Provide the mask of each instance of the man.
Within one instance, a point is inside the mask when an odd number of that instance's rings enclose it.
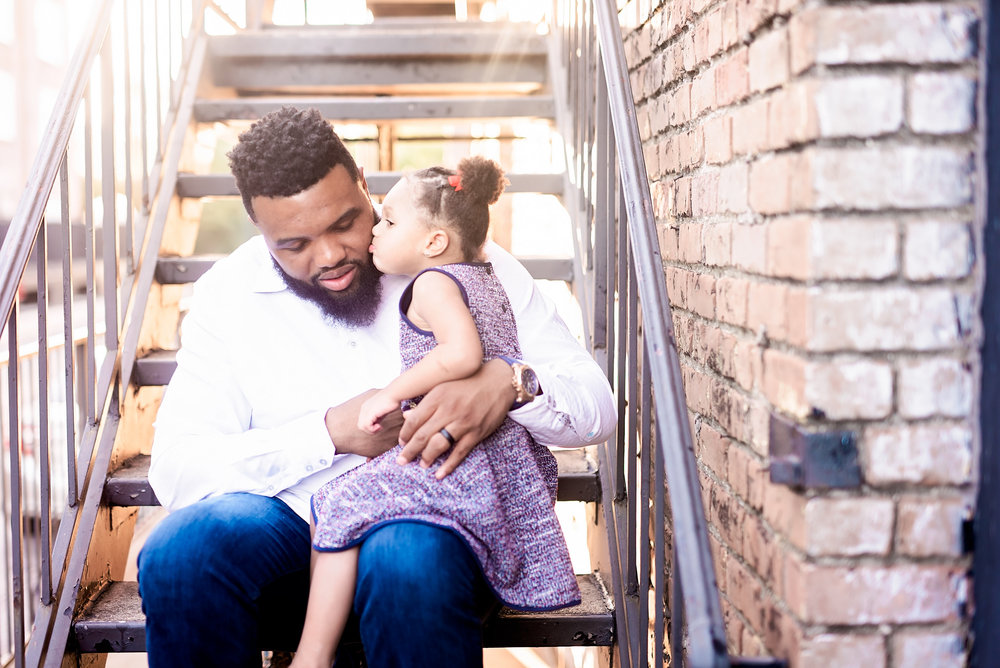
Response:
[[[183,328],[177,368],[158,413],[149,480],[162,504],[172,511],[149,537],[139,559],[139,585],[147,620],[149,666],[259,666],[261,647],[293,648],[301,631],[308,587],[310,495],[333,477],[402,442],[405,456],[428,464],[449,451],[445,466],[449,471],[510,412],[540,443],[574,446],[603,441],[614,427],[615,415],[607,380],[535,289],[525,269],[495,245],[488,252],[514,307],[524,359],[535,368],[541,389],[537,397],[504,360],[489,360],[475,377],[439,386],[404,418],[397,412],[374,436],[356,428],[358,407],[372,388],[383,386],[400,372],[398,298],[407,278],[378,275],[369,252],[376,215],[362,174],[343,144],[317,112],[284,108],[254,123],[230,154],[231,165],[248,214],[261,232],[199,279]],[[495,603],[470,550],[449,531],[407,521],[378,529],[361,545],[355,606],[369,666],[477,666],[481,664],[481,619]]]

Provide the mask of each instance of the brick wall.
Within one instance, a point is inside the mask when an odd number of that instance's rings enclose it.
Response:
[[[789,657],[793,666],[944,667],[965,665],[969,611],[969,555],[963,553],[962,525],[971,514],[978,457],[977,426],[981,212],[977,108],[982,6],[977,3],[843,3],[785,0],[619,1],[619,5],[694,434],[731,652]],[[848,429],[857,435],[862,485],[846,490],[800,489],[770,483],[768,424],[773,414],[795,421],[809,431]]]

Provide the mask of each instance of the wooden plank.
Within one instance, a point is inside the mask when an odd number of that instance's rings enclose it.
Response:
[[[105,484],[104,501],[107,505],[125,507],[158,506],[159,502],[149,484],[148,475],[150,459],[148,455],[138,455],[125,463],[122,467],[110,474]],[[596,502],[600,497],[599,477],[597,469],[589,459],[583,449],[553,450],[559,469],[559,479],[557,499],[563,501]]]
[[[307,96],[303,97],[277,96],[236,99],[202,99],[195,102],[194,109],[195,119],[201,122],[222,122],[232,120],[255,120],[284,106],[318,109],[324,118],[335,119],[339,122],[391,120],[443,120],[507,118],[554,118],[554,99],[549,95],[512,96],[473,96],[451,97],[407,96],[377,98],[358,96]]]
[[[239,197],[234,178],[231,174],[188,174],[179,175],[177,189],[178,195],[183,198],[214,197]],[[505,194],[518,193],[536,193],[556,195],[562,195],[564,183],[562,174],[544,173],[508,173],[507,177],[510,182],[505,190]],[[403,172],[374,172],[365,174],[369,191],[372,195],[384,195],[403,176]]]
[[[581,604],[553,612],[519,612],[503,608],[489,618],[484,625],[484,643],[486,647],[593,646],[610,646],[615,638],[614,618],[601,584],[594,574],[577,575],[582,597]],[[136,582],[120,581],[110,583],[96,600],[83,611],[72,624],[78,648],[83,653],[145,652],[145,620]],[[272,647],[267,649],[293,651],[296,647]],[[360,642],[356,637],[345,637],[344,642]]]

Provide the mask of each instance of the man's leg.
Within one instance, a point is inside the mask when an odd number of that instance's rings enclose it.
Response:
[[[310,541],[308,524],[277,499],[250,494],[229,494],[205,500],[167,515],[148,538],[139,556],[139,587],[146,619],[146,644],[150,668],[177,666],[218,668],[260,666],[260,644],[280,642],[287,649],[294,649],[301,631],[307,601]]]
[[[399,522],[384,526],[369,536],[360,547],[355,610],[360,617],[361,632],[367,663],[370,668],[447,666],[451,668],[482,667],[482,619],[497,602],[490,592],[475,557],[463,541],[450,531],[418,522]]]

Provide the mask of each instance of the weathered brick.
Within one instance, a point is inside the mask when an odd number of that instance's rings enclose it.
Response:
[[[802,357],[774,349],[767,349],[763,355],[763,386],[764,394],[775,407],[797,417],[804,417],[809,414],[809,406],[805,400],[806,386],[806,362]]]
[[[896,535],[896,550],[901,554],[914,557],[948,556],[957,557],[962,553],[962,522],[971,516],[971,511],[967,503],[961,499],[953,498],[908,497],[899,501]]]
[[[702,423],[698,433],[697,452],[699,459],[713,471],[717,476],[724,477],[727,471],[727,454],[729,447],[729,439],[712,426]]]
[[[965,74],[957,73],[919,72],[911,77],[909,84],[909,103],[908,124],[914,132],[932,134],[946,134],[963,133],[972,129],[975,121],[975,99],[976,85],[974,80]]]
[[[714,223],[703,225],[703,242],[705,257],[705,264],[711,266],[723,266],[731,264],[732,252],[732,223]],[[719,288],[717,284],[717,300],[719,293]]]
[[[784,548],[773,532],[769,529],[756,517],[748,514],[743,524],[742,531],[742,543],[740,551],[749,567],[771,587],[775,594],[780,597],[784,595],[783,587],[784,579],[783,569],[784,555]]]
[[[694,48],[697,63],[706,61],[722,50],[722,31],[723,17],[721,9],[717,7],[709,14],[701,18],[694,30]]]
[[[819,135],[823,137],[873,137],[897,131],[901,128],[903,120],[904,87],[900,78],[888,75],[855,75],[836,79],[825,79],[815,82],[812,87]]]
[[[712,275],[696,273],[691,275],[689,286],[689,306],[692,311],[706,318],[715,319],[715,279]]]
[[[802,204],[820,209],[841,208],[869,210],[886,208],[915,209],[961,206],[972,202],[972,156],[962,148],[903,146],[891,148],[879,146],[868,148],[835,148],[810,150],[804,157],[809,167],[809,189],[803,193]]]
[[[764,91],[781,85],[789,79],[788,35],[787,29],[782,26],[766,34],[757,36],[749,48],[748,60],[749,70],[749,86],[751,91],[756,92]]]
[[[802,640],[802,652],[799,658],[798,668],[830,668],[836,666],[863,666],[867,668],[886,668],[885,643],[883,636],[871,634],[858,635],[852,634],[837,634],[825,633]]]
[[[764,273],[766,269],[766,227],[762,225],[744,224],[740,223],[733,226],[732,258],[733,263],[737,268],[754,273]]]
[[[702,256],[702,224],[692,222],[688,222],[681,225],[679,229],[678,248],[681,261],[689,264],[700,263]]]
[[[748,63],[748,48],[742,48],[719,64],[716,71],[717,76],[716,87],[717,102],[721,106],[726,106],[739,101],[746,97],[749,92]]]
[[[783,485],[774,484],[767,482],[764,489],[764,517],[772,528],[794,544],[800,546],[805,544],[806,529],[804,523],[804,514],[805,498],[795,491]]]
[[[737,7],[737,13],[739,29],[741,35],[748,35],[754,32],[774,15],[777,3],[776,0],[735,0]]]
[[[894,515],[894,504],[890,498],[812,498],[805,505],[806,541],[804,547],[806,553],[812,556],[841,556],[886,555],[891,547]]]
[[[728,163],[733,157],[732,138],[732,116],[720,116],[707,120],[704,124],[705,150],[705,161],[711,164]]]
[[[692,215],[697,216],[713,215],[718,209],[718,185],[719,175],[718,171],[713,170],[709,171],[699,171],[691,176],[691,193]]]
[[[716,288],[717,292],[717,315],[720,321],[737,326],[743,326],[746,321],[747,298],[749,283],[745,279],[723,276],[718,279]]]
[[[751,164],[749,178],[749,202],[752,209],[760,214],[788,213],[792,208],[792,174],[796,167],[797,160],[796,156],[788,154],[761,157]]]
[[[939,288],[916,290],[901,288],[847,290],[838,292],[809,289],[807,321],[804,333],[805,341],[791,341],[817,351],[929,350],[948,348],[960,343],[960,335],[955,295],[950,290]]]
[[[959,63],[975,57],[977,15],[971,7],[924,3],[869,6],[862,7],[836,6],[817,7],[795,14],[789,23],[793,71],[800,72],[815,64],[836,65],[878,63]]]
[[[690,100],[692,118],[697,118],[715,107],[715,81],[716,77],[714,67],[698,74],[692,82]]]
[[[972,370],[959,360],[948,358],[936,358],[904,361],[899,362],[898,384],[899,388],[899,412],[903,417],[916,419],[936,416],[953,417],[971,416],[975,394]]]
[[[690,120],[691,114],[691,105],[690,100],[691,84],[686,82],[680,84],[670,93],[668,105],[669,111],[669,119],[670,125],[675,127],[683,124]]]
[[[824,566],[805,563],[791,569],[786,562],[787,578],[799,581],[789,584],[788,605],[806,624],[849,625],[924,623],[953,621],[958,618],[960,593],[966,586],[964,573],[961,569],[938,565],[902,564],[889,566],[867,565],[843,566]]]
[[[800,82],[788,84],[770,93],[767,100],[768,110],[768,122],[766,148],[776,150],[815,139],[820,135],[815,103],[813,99],[813,86]]]
[[[932,666],[936,668],[961,668],[966,665],[965,643],[961,634],[954,632],[917,631],[899,633],[892,639],[893,655],[892,668],[923,668]]]
[[[812,260],[811,243],[811,219],[803,216],[794,216],[775,219],[767,223],[767,272],[769,276],[794,278],[804,281],[810,277]]]
[[[763,328],[766,336],[782,340],[786,338],[787,332],[787,314],[785,307],[788,291],[787,285],[776,283],[763,283],[755,282],[750,284],[748,295],[747,322],[747,327],[756,332]]]
[[[967,425],[933,425],[873,426],[864,431],[859,454],[864,478],[871,485],[889,485],[903,483],[926,485],[966,485],[972,480],[972,431]]]
[[[908,279],[915,281],[930,281],[951,278],[963,278],[970,273],[975,257],[975,250],[969,225],[962,223],[927,221],[909,223],[905,226],[906,236],[904,243],[904,273]]]
[[[768,103],[766,99],[758,99],[732,111],[732,150],[735,155],[751,155],[762,149],[767,143],[769,117],[768,116]]]
[[[758,388],[762,385],[763,371],[763,364],[762,349],[754,341],[740,340],[736,344],[733,350],[732,366],[733,370],[733,378],[742,389],[749,391]]]
[[[722,167],[718,174],[718,184],[717,188],[718,200],[718,212],[740,214],[748,209],[748,179],[749,169],[746,163],[735,163]]]

